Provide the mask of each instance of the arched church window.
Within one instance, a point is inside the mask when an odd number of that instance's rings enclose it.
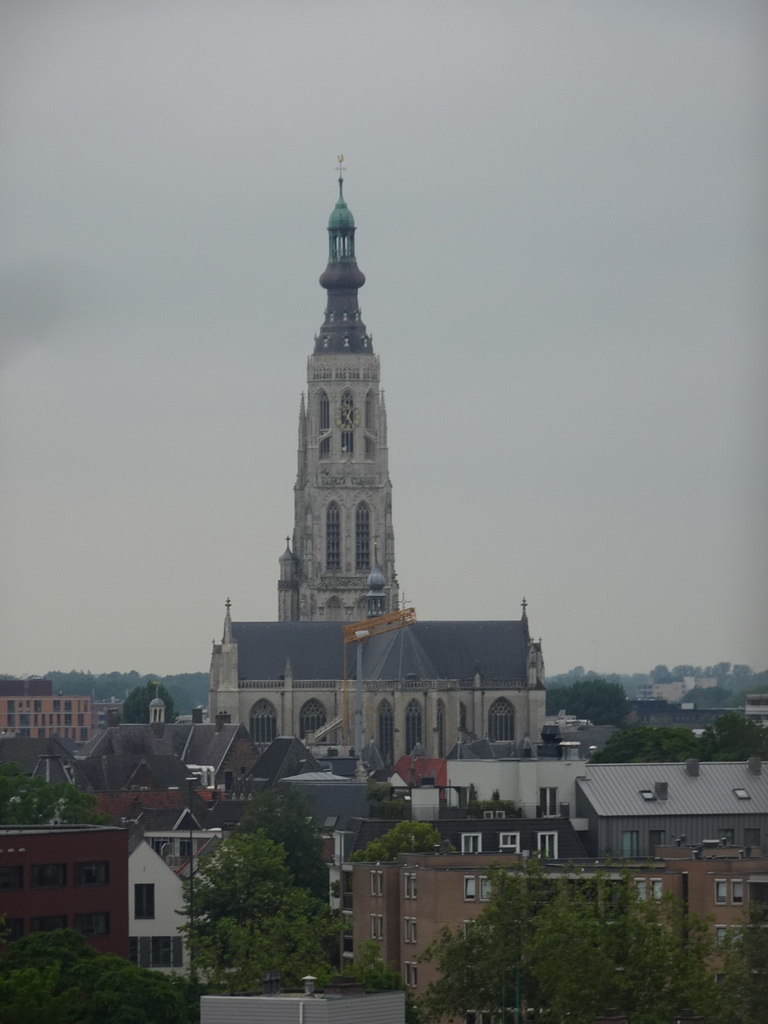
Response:
[[[436,734],[437,757],[441,758],[445,757],[445,705],[442,700],[438,700],[436,711],[436,724],[435,728]]]
[[[375,444],[373,438],[366,436],[365,439],[365,455],[366,459],[373,459],[375,456]]]
[[[498,698],[491,704],[488,714],[488,738],[492,741],[514,741],[514,711],[510,702],[504,698]]]
[[[390,765],[394,762],[394,716],[392,706],[388,700],[383,700],[380,704],[378,710],[378,747],[385,764]]]
[[[325,617],[326,621],[341,621],[343,617],[342,605],[340,601],[337,597],[331,597],[325,605]]]
[[[466,705],[462,702],[460,702],[459,707],[459,727],[462,732],[467,732],[467,712]]]
[[[405,716],[405,727],[406,753],[410,754],[415,745],[422,742],[422,712],[418,703],[415,699],[410,701],[406,709]]]
[[[268,701],[262,698],[252,707],[250,718],[250,728],[252,743],[257,744],[269,744],[277,737],[277,716],[274,706]]]
[[[346,391],[342,394],[341,401],[339,419],[339,424],[341,428],[341,448],[342,454],[353,454],[354,450],[354,430],[356,414],[352,392]],[[359,423],[359,412],[356,417]]]
[[[364,415],[365,428],[370,431],[374,431],[374,404],[373,393],[369,390],[366,394],[365,398]]]
[[[357,507],[355,521],[356,555],[356,570],[368,570],[370,566],[370,513],[367,504],[363,502]]]
[[[330,449],[331,437],[328,435],[320,440],[319,449],[319,455],[320,459],[326,459],[330,458]]]
[[[307,733],[316,731],[326,723],[326,714],[325,709],[321,703],[317,699],[313,699],[306,702],[301,709],[299,717],[299,734],[301,739],[304,739]]]
[[[330,429],[330,405],[327,393],[322,389],[318,394],[318,419],[320,431],[325,431]]]
[[[340,548],[340,511],[338,505],[332,501],[327,508],[326,517],[326,569],[330,571],[339,570],[341,565]]]

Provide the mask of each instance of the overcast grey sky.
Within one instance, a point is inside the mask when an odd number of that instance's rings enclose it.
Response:
[[[0,220],[1,394],[0,672],[19,674],[74,669],[171,672],[206,670],[229,595],[236,620],[276,619],[277,560],[292,526],[299,398],[326,297],[316,282],[326,263],[326,222],[336,196],[335,157],[346,154],[346,197],[356,218],[358,261],[368,280],[360,296],[386,387],[398,570],[402,590],[421,618],[518,618],[523,595],[550,674],[581,664],[602,671],[646,671],[657,663],[730,661],[768,667],[768,475],[766,471],[766,5],[741,1],[534,2],[199,0],[5,0],[0,9]]]

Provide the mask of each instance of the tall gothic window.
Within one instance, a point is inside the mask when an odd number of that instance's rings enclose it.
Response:
[[[437,751],[437,757],[441,758],[445,757],[445,706],[443,700],[438,700],[436,712],[436,729]]]
[[[514,741],[514,712],[512,706],[506,698],[498,698],[491,704],[488,714],[488,738],[492,741]]]
[[[334,596],[329,599],[325,606],[325,621],[341,621],[343,617],[342,605],[338,598]]]
[[[304,739],[307,733],[316,731],[326,723],[326,714],[325,709],[321,703],[317,699],[313,699],[306,702],[301,709],[299,717],[299,730],[300,738]]]
[[[368,570],[370,566],[370,513],[367,504],[363,502],[357,507],[355,524],[356,534],[356,570]]]
[[[340,511],[337,503],[333,502],[328,505],[326,516],[326,569],[330,571],[339,570],[341,566],[340,547]]]
[[[318,419],[320,431],[325,431],[330,429],[330,405],[328,397],[325,391],[320,391],[318,395]]]
[[[467,712],[466,705],[462,702],[460,702],[459,707],[459,727],[462,732],[467,732]]]
[[[385,764],[389,765],[393,764],[394,758],[394,718],[392,706],[388,700],[384,700],[379,704],[378,715],[378,747]]]
[[[262,699],[257,702],[251,710],[250,725],[251,739],[254,744],[269,744],[277,737],[277,715],[274,707],[269,701]]]
[[[364,417],[365,429],[370,431],[374,431],[374,408],[373,393],[369,391],[365,395]]]
[[[422,712],[417,700],[411,700],[406,709],[405,716],[405,725],[406,753],[410,754],[416,744],[422,742]]]
[[[341,400],[340,415],[341,437],[341,448],[342,454],[353,454],[354,450],[354,430],[356,413],[353,396],[349,391],[343,393]],[[357,418],[359,421],[359,413]]]

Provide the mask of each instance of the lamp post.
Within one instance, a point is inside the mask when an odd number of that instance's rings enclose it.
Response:
[[[188,803],[189,839],[189,925],[190,929],[189,942],[190,971],[194,970],[194,948],[193,931],[195,918],[194,913],[194,844],[192,810],[193,785],[198,779],[194,776],[188,776],[186,780],[188,784]]]

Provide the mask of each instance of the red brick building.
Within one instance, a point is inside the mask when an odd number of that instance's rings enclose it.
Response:
[[[72,825],[68,826],[25,826],[0,828],[0,913],[12,940],[32,932],[69,928],[81,932],[98,951],[128,957],[128,831],[105,826]]]

